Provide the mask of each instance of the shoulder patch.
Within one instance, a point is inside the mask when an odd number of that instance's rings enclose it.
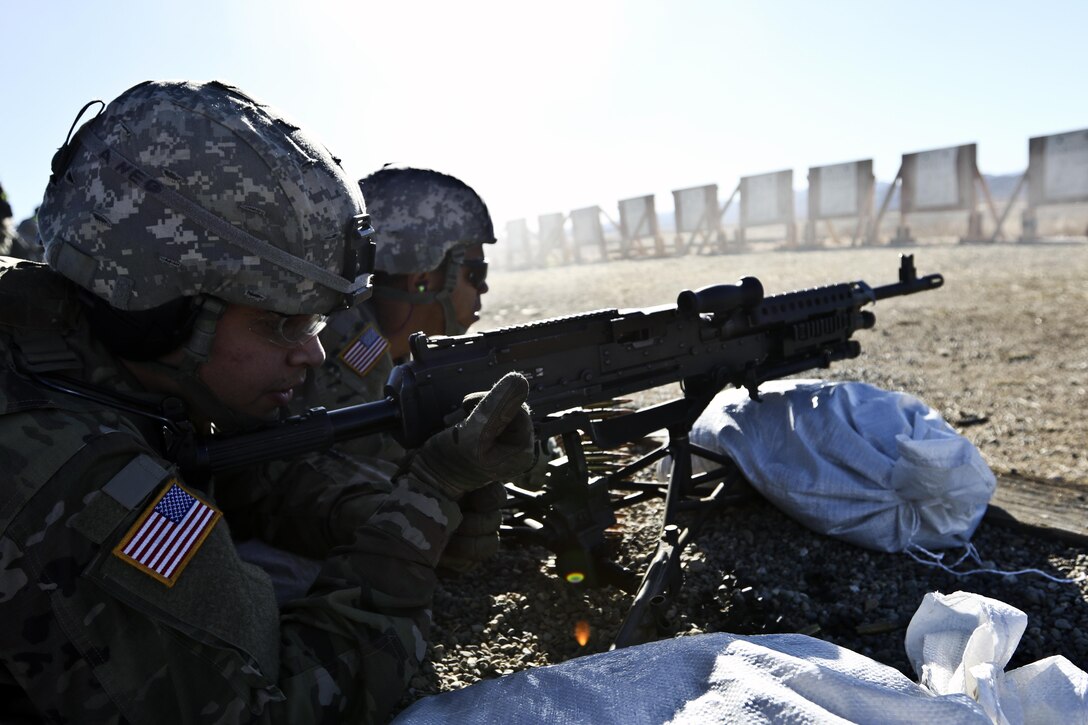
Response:
[[[192,494],[175,479],[170,479],[160,494],[113,550],[113,554],[126,563],[153,577],[168,587],[172,587],[188,563],[198,550],[221,516],[221,512]]]
[[[340,353],[338,357],[347,367],[361,377],[365,377],[368,373],[381,358],[388,346],[387,340],[374,328],[373,324],[368,324],[352,341],[348,343]]]

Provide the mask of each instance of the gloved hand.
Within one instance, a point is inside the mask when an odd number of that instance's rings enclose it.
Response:
[[[528,382],[519,373],[509,373],[499,380],[465,419],[431,437],[411,456],[407,470],[421,482],[454,501],[460,501],[465,494],[493,481],[504,481],[522,473],[533,465],[535,458],[534,435],[528,409],[524,404],[528,393]]]
[[[503,482],[495,481],[468,493],[459,501],[463,519],[457,529],[452,533],[438,565],[439,573],[465,573],[498,552],[500,539],[499,530],[502,519],[501,509],[508,497]]]

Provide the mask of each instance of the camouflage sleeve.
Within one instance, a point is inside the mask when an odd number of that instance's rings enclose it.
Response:
[[[387,716],[423,656],[436,561],[459,515],[455,505],[438,497],[410,478],[400,478],[354,527],[349,541],[331,551],[309,596],[279,611],[266,573],[239,560],[227,526],[211,501],[189,488],[166,463],[151,456],[131,430],[110,430],[95,416],[35,411],[0,416],[0,464],[13,475],[0,514],[0,615],[7,624],[0,631],[0,662],[42,715],[49,720],[88,722],[374,722]],[[161,549],[152,562],[145,533],[157,515],[163,522],[175,514],[182,492],[205,522]],[[172,556],[175,568],[165,571],[165,556]]]
[[[217,497],[238,539],[257,538],[274,546],[308,557],[323,558],[333,546],[351,543],[357,523],[370,517],[392,490],[391,482],[398,470],[395,463],[376,459],[359,459],[336,449],[294,460],[269,462],[255,471],[248,471],[224,480],[217,476]]]
[[[281,686],[288,702],[329,706],[345,722],[360,722],[388,712],[397,701],[425,655],[432,596],[436,582],[435,568],[450,532],[461,520],[456,505],[431,493],[429,488],[409,476],[402,476],[364,524],[355,529],[352,543],[336,547],[325,561],[308,597],[289,603],[283,610],[283,638]],[[340,688],[330,702],[324,702],[332,693],[332,682]],[[314,663],[322,668],[315,674]]]

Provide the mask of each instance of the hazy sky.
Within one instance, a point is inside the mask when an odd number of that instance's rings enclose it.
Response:
[[[3,0],[6,109],[0,120],[0,178],[19,220],[32,212],[45,187],[50,159],[86,100],[108,100],[143,79],[223,79],[278,107],[325,143],[357,178],[390,161],[434,168],[457,175],[476,188],[490,206],[498,231],[510,220],[597,204],[613,215],[617,199],[655,193],[659,210],[672,207],[672,189],[717,182],[724,200],[743,176],[793,167],[796,186],[803,188],[808,167],[872,157],[878,180],[893,179],[902,153],[976,142],[983,173],[1019,173],[1027,164],[1027,138],[1088,127],[1087,2],[770,0],[474,2],[470,0],[372,2],[188,0],[173,2]]]

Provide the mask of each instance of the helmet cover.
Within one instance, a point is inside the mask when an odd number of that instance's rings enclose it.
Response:
[[[375,226],[376,251],[375,270],[393,274],[407,274],[431,271],[439,267],[450,249],[458,246],[496,242],[492,221],[485,203],[473,189],[455,177],[429,169],[387,166],[362,179],[359,183]]]
[[[146,81],[126,91],[85,124],[54,158],[52,175],[37,217],[47,262],[61,274],[123,311],[139,311],[158,307],[180,297],[208,295],[233,303],[289,314],[327,313],[368,292],[370,265],[367,255],[369,225],[360,193],[328,151],[276,111],[226,84]]]

